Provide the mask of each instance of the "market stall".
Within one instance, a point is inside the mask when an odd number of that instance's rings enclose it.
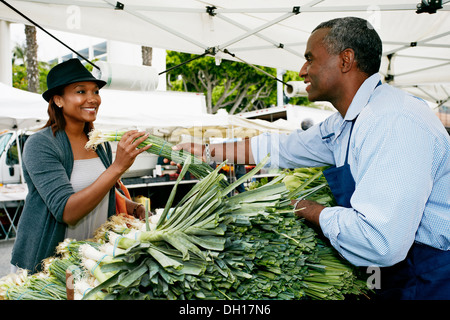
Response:
[[[3,298],[56,299],[74,298],[89,299],[340,299],[350,294],[365,297],[370,288],[365,278],[312,229],[297,220],[291,203],[292,199],[307,199],[311,196],[325,206],[333,206],[333,194],[319,194],[329,186],[321,178],[323,172],[295,172],[302,177],[298,186],[291,189],[287,173],[251,191],[227,197],[235,187],[259,171],[267,159],[263,160],[248,174],[234,182],[226,181],[219,171],[225,162],[214,170],[203,163],[196,167],[188,154],[185,158],[172,160],[183,163],[183,168],[177,180],[178,184],[188,170],[192,172],[201,166],[208,169],[198,174],[199,182],[177,205],[173,206],[176,184],[162,212],[152,220],[147,210],[145,222],[127,218],[112,221],[99,230],[94,239],[77,243],[68,239],[59,245],[58,255],[44,261],[44,273],[37,279],[26,274],[13,285],[5,280],[1,285]],[[276,57],[289,69],[294,68],[292,62],[298,67],[304,44],[298,34],[308,34],[318,21],[347,14],[380,16],[387,20],[377,25],[386,45],[381,73],[385,82],[404,87],[448,82],[448,61],[442,54],[447,54],[450,47],[444,42],[448,34],[448,7],[426,7],[427,2],[422,2],[423,8],[404,3],[396,5],[382,1],[376,7],[350,1],[351,5],[331,6],[331,1],[305,2],[303,6],[243,9],[235,4],[230,8],[207,6],[205,13],[204,3],[192,2],[191,10],[175,7],[148,7],[137,2],[115,3],[92,1],[82,13],[100,15],[112,20],[117,13],[138,31],[149,24],[150,28],[163,29],[164,40],[144,43],[168,48],[170,44],[163,41],[177,41],[189,43],[183,50],[190,52],[204,51],[216,56],[218,62],[228,54],[241,51],[241,55],[231,55],[234,59],[251,61],[256,64],[269,65],[267,56]],[[193,136],[202,139],[208,131],[195,134],[196,128],[212,125],[214,134],[223,135],[218,128],[233,126],[234,119],[215,118],[216,123],[207,117],[197,117],[188,127],[194,130]],[[193,27],[202,30],[187,35],[181,32],[181,23],[191,26],[189,19],[180,19],[183,15],[194,13]],[[270,49],[253,56],[239,45],[246,44],[251,51],[262,47],[270,42]],[[169,16],[159,15],[173,26],[162,25],[152,13],[170,12]],[[167,147],[166,142],[153,140],[158,156]],[[417,69],[410,59],[427,59],[426,67]],[[405,34],[397,27],[398,22],[415,38],[405,42]],[[84,259],[83,244],[88,244],[93,258]],[[402,19],[404,11],[425,18]],[[414,51],[417,46],[423,49],[439,47],[441,52],[422,50]],[[61,10],[61,6],[52,2],[46,8]],[[100,245],[108,244],[111,254],[100,250]],[[59,292],[48,290],[49,283],[56,284]],[[251,25],[246,25],[237,18],[242,14]],[[241,126],[255,124],[249,120],[241,120]],[[40,4],[33,2],[33,8],[39,13]],[[54,27],[62,28],[61,21],[56,20]],[[97,35],[110,30],[98,28]],[[289,33],[297,35],[291,38],[282,36]],[[425,56],[418,56],[419,51],[427,51]],[[145,121],[139,121],[133,125],[145,125]],[[123,126],[129,120],[125,119],[118,125]],[[12,1],[18,5],[30,2]],[[91,282],[83,282],[84,277],[89,277]],[[243,34],[236,35],[237,30],[244,30]],[[46,14],[42,13],[41,20],[45,21]],[[445,103],[445,98],[435,103]],[[430,69],[437,69],[433,76]],[[113,131],[114,141],[118,133]],[[288,0],[282,4],[293,4]],[[443,39],[444,43],[435,43]]]
[[[73,4],[54,0],[41,1],[11,0],[6,2],[18,11],[4,6],[0,12],[0,19],[13,22],[30,23],[25,17],[29,17],[43,28],[63,31],[178,51],[199,54],[208,54],[215,57],[218,64],[224,58],[287,70],[299,70],[304,60],[303,56],[306,42],[311,31],[319,22],[338,17],[353,16],[365,18],[374,26],[383,41],[382,74],[383,80],[406,90],[411,90],[434,103],[448,105],[450,76],[448,33],[450,21],[449,3],[445,1],[388,1],[384,0],[370,1],[333,1],[288,0],[257,3],[251,0],[241,1],[210,1],[206,4],[195,0],[179,2],[175,1],[137,1],[130,0],[121,2],[96,0],[77,2]],[[114,20],[114,24],[102,23]]]
[[[202,94],[178,92],[162,92],[158,91],[148,92],[102,89],[102,104],[95,125],[99,129],[123,131],[136,128],[150,132],[173,143],[177,143],[187,139],[206,141],[210,139],[239,139],[253,136],[262,132],[275,130],[279,132],[288,133],[296,128],[293,124],[285,121],[271,122],[259,120],[250,120],[222,113],[211,115],[205,113],[205,100]],[[0,129],[4,129],[31,134],[33,130],[42,127],[48,119],[47,110],[47,105],[40,94],[33,93],[0,84]],[[173,179],[166,179],[149,177],[145,178],[139,177],[150,174],[156,163],[157,155],[146,154],[139,156],[130,172],[124,175],[128,187],[137,193],[141,193],[147,196],[152,193],[150,189],[163,188],[169,192],[174,183]],[[14,206],[4,211],[6,222],[16,215],[11,210],[21,209],[22,201],[19,206]],[[21,174],[21,154],[19,151],[15,170]],[[23,201],[26,195],[26,185],[21,184],[25,190],[16,195]],[[190,179],[181,184],[193,185],[196,179]],[[5,172],[9,169],[8,164],[1,162]],[[11,197],[13,189],[9,189],[7,197]],[[20,176],[15,183],[23,182]],[[0,195],[3,195],[3,189],[0,189]]]

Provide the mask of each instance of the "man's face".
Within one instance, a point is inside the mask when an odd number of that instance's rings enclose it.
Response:
[[[340,79],[340,59],[339,55],[330,55],[322,43],[324,37],[330,29],[326,28],[325,28],[314,31],[308,40],[305,52],[306,63],[302,67],[299,74],[307,85],[306,90],[308,93],[308,99],[311,101],[330,101],[332,104],[338,94],[337,90]]]

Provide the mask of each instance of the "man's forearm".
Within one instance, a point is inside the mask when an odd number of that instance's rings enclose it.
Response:
[[[251,147],[250,139],[246,139],[242,141],[224,143],[224,144],[210,144],[211,159],[217,162],[225,161],[227,158],[230,163],[239,164],[255,164],[252,152]]]

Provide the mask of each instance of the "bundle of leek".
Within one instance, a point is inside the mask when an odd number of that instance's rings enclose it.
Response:
[[[0,279],[0,300],[66,300],[66,293],[65,282],[61,282],[56,276],[43,272],[30,275],[27,270],[19,269],[16,273],[10,274]]]
[[[317,202],[325,206],[335,206],[336,202],[332,193],[322,172],[329,167],[310,167],[308,168],[298,168],[291,170],[284,170],[285,178],[284,176],[283,182],[291,192],[289,196],[291,198],[306,198]]]
[[[226,196],[230,190],[221,190],[218,186],[220,165],[216,170],[194,187],[173,210],[169,215],[175,188],[153,231],[131,231],[134,228],[112,227],[108,230],[102,230],[100,238],[123,251],[117,257],[121,262],[106,264],[101,267],[102,272],[116,272],[113,276],[88,292],[83,299],[90,299],[102,291],[105,299],[301,299],[308,297],[316,299],[341,299],[347,294],[359,294],[365,290],[365,282],[359,280],[349,264],[335,257],[336,261],[332,264],[325,258],[314,231],[305,225],[294,216],[290,200],[291,193],[281,181],[286,175],[280,176],[265,186],[230,197]],[[247,179],[260,169],[260,165],[241,179]],[[238,180],[228,188],[233,189],[243,181]],[[188,162],[182,170],[187,170]]]
[[[178,151],[172,150],[173,144],[159,137],[150,134],[149,137],[141,144],[137,148],[141,148],[150,144],[152,146],[146,151],[148,152],[157,155],[175,162],[179,164],[184,164],[188,158],[191,164],[189,171],[191,173],[198,179],[204,178],[214,170],[211,167],[201,159],[183,150]],[[98,145],[107,141],[111,142],[120,140],[126,131],[102,130],[94,130],[89,133],[89,140],[85,147],[88,149],[95,149]],[[225,177],[224,176],[220,183],[224,188],[227,184]]]
[[[120,234],[115,231],[102,229],[102,236],[96,235],[97,239],[102,238],[112,244],[117,248],[126,251],[116,257],[122,262],[111,263],[101,267],[103,272],[115,272],[115,275],[92,290],[85,296],[86,300],[101,290],[105,290],[111,293],[109,297],[120,298],[130,297],[133,292],[133,298],[146,297],[155,298],[160,297],[173,298],[183,293],[182,288],[178,288],[174,283],[181,283],[195,293],[200,279],[210,268],[214,269],[219,259],[218,253],[224,250],[226,240],[223,236],[226,226],[222,223],[221,212],[224,196],[243,181],[238,181],[224,189],[219,184],[225,178],[218,172],[226,164],[224,162],[194,186],[172,210],[171,209],[178,185],[191,164],[188,157],[154,230],[131,232],[128,228],[122,229]],[[253,170],[252,174],[260,170],[262,164]],[[187,279],[194,280],[190,284]],[[145,288],[146,292],[141,292]]]
[[[305,176],[300,186],[288,190],[283,180],[289,173],[284,173],[261,187],[229,197],[230,191],[259,171],[267,158],[246,175],[224,189],[219,183],[223,179],[219,172],[224,163],[198,182],[173,209],[172,206],[177,187],[190,165],[188,158],[161,214],[154,217],[155,221],[140,221],[129,216],[115,216],[98,230],[94,242],[76,242],[68,240],[61,244],[59,251],[60,258],[51,260],[53,267],[49,268],[56,278],[61,278],[68,265],[82,270],[75,279],[76,299],[342,299],[348,294],[359,295],[367,290],[366,283],[359,276],[356,269],[341,258],[334,249],[318,238],[317,234],[294,215],[290,203],[293,196],[311,197],[319,195],[324,196],[327,192],[317,171]],[[88,253],[92,261],[90,265],[84,262]]]
[[[228,199],[228,203],[232,209],[229,214],[239,220],[233,224],[229,224],[225,235],[234,247],[230,256],[236,260],[240,251],[246,251],[245,260],[241,259],[241,271],[251,274],[251,278],[244,280],[236,286],[234,290],[228,290],[227,295],[235,299],[330,299],[335,300],[342,299],[347,295],[352,294],[359,295],[368,290],[365,281],[361,280],[356,268],[341,258],[333,248],[323,242],[312,228],[306,225],[294,215],[290,201],[291,192],[286,189],[284,183],[280,183],[286,175],[282,174],[271,182],[254,190],[248,191]],[[228,254],[230,248],[226,248],[224,252]]]
[[[17,300],[63,300],[67,299],[66,286],[66,271],[71,270],[75,276],[80,276],[82,272],[79,267],[83,256],[81,252],[77,249],[91,243],[94,247],[99,245],[88,241],[76,241],[71,239],[67,239],[58,245],[56,251],[57,255],[43,260],[42,263],[42,272],[30,275],[27,270],[19,269],[17,273],[8,275],[0,280],[0,299]]]

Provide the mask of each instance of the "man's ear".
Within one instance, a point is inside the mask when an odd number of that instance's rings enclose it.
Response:
[[[355,59],[355,54],[353,49],[347,48],[340,53],[341,63],[341,69],[343,73],[349,72],[352,68],[354,65],[356,68]]]

